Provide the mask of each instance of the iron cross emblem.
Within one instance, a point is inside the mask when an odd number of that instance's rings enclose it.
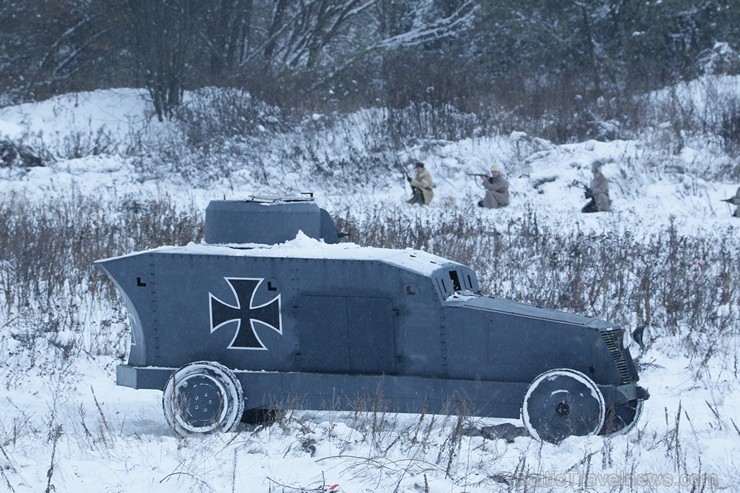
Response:
[[[211,328],[211,333],[231,322],[237,322],[235,336],[227,348],[263,350],[267,349],[257,334],[257,326],[261,324],[270,328],[282,335],[280,307],[280,293],[264,305],[254,306],[253,301],[255,292],[264,279],[246,278],[225,278],[236,298],[236,305],[231,305],[220,300],[209,292]]]

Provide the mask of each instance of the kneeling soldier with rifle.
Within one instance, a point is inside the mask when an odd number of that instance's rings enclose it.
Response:
[[[593,163],[591,169],[593,176],[589,186],[585,188],[584,192],[587,199],[591,199],[582,209],[582,213],[607,212],[610,210],[610,200],[608,192],[608,181],[601,171],[601,165],[598,163]]]
[[[501,175],[501,170],[499,166],[494,164],[491,169],[491,176],[483,174],[474,174],[482,179],[482,184],[486,191],[484,199],[478,202],[478,207],[491,208],[499,208],[507,206],[510,202],[509,185],[508,181]]]
[[[414,204],[429,205],[434,195],[432,178],[430,173],[425,167],[424,163],[417,161],[415,164],[416,177],[412,179],[407,173],[406,178],[411,186],[413,195],[407,202],[410,204]]]

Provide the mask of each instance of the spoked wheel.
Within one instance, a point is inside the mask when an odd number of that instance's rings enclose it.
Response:
[[[569,436],[584,436],[598,433],[603,428],[605,417],[605,404],[603,396],[596,384],[584,374],[571,369],[553,369],[540,374],[528,388],[522,406],[522,419],[527,430],[533,438],[557,444]]]
[[[241,384],[232,371],[220,364],[214,362],[202,361],[188,364],[177,370],[169,379],[164,391],[163,406],[165,417],[169,425],[179,434],[204,434],[216,431],[229,431],[239,422],[244,410],[244,400]]]
[[[641,415],[644,401],[640,400],[634,400],[623,404],[609,407],[606,411],[605,422],[599,434],[606,436],[615,436],[625,434],[635,427]]]

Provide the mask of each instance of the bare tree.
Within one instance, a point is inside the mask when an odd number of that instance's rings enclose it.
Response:
[[[433,0],[277,0],[271,3],[268,15],[257,13],[259,0],[255,0],[255,20],[258,24],[253,26],[254,37],[250,54],[244,65],[246,71],[257,69],[249,80],[249,88],[279,105],[283,97],[300,103],[315,99],[339,103],[344,96],[355,102],[366,101],[376,103],[386,95],[381,81],[386,71],[385,59],[401,60],[405,57],[394,56],[393,52],[400,50],[407,54],[415,49],[423,60],[434,60],[433,52],[442,40],[455,37],[471,25],[480,0],[449,0],[442,2]]]
[[[273,8],[270,22],[267,28],[267,38],[261,51],[267,64],[278,64],[293,68],[300,67],[313,68],[318,65],[322,51],[344,30],[349,28],[353,20],[374,4],[376,0],[307,0],[300,1],[278,0]]]
[[[155,111],[160,120],[170,116],[173,109],[180,103],[186,80],[188,67],[193,57],[193,50],[198,38],[199,19],[208,4],[195,0],[128,0],[126,14],[127,25],[130,35],[130,47],[136,59],[139,73],[152,99]]]
[[[480,0],[461,0],[457,2],[448,2],[455,5],[450,9],[441,10],[432,8],[415,10],[415,18],[410,28],[401,32],[392,33],[388,36],[380,37],[377,42],[368,48],[372,50],[384,50],[396,48],[418,46],[437,41],[454,35],[470,26],[479,8]]]
[[[254,5],[254,0],[221,0],[217,2],[209,2],[209,7],[200,25],[200,44],[206,49],[206,56],[209,61],[209,65],[200,67],[201,80],[218,84],[233,76],[235,71],[246,58],[250,47],[252,21]]]
[[[32,2],[0,1],[0,16],[3,20],[3,28],[0,32],[0,89],[21,97],[45,97],[52,94],[74,90],[91,89],[108,79],[111,73],[106,67],[95,66],[102,50],[110,47],[107,38],[111,25],[101,21],[98,0],[37,0]]]

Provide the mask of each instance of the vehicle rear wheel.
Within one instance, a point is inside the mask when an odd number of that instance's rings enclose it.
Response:
[[[605,417],[605,402],[602,394],[597,385],[588,377],[582,373],[571,369],[553,369],[540,374],[529,386],[522,405],[522,419],[527,430],[533,438],[557,444],[569,436],[584,436],[598,433],[603,428]]]
[[[232,371],[217,362],[201,361],[183,366],[172,374],[165,388],[163,396],[163,410],[168,423],[179,435],[204,434],[216,431],[229,431],[238,423],[244,411],[244,400],[241,384]]]
[[[641,415],[644,401],[640,400],[634,400],[623,404],[609,407],[606,412],[605,422],[599,434],[606,436],[615,436],[625,434],[635,427]]]

